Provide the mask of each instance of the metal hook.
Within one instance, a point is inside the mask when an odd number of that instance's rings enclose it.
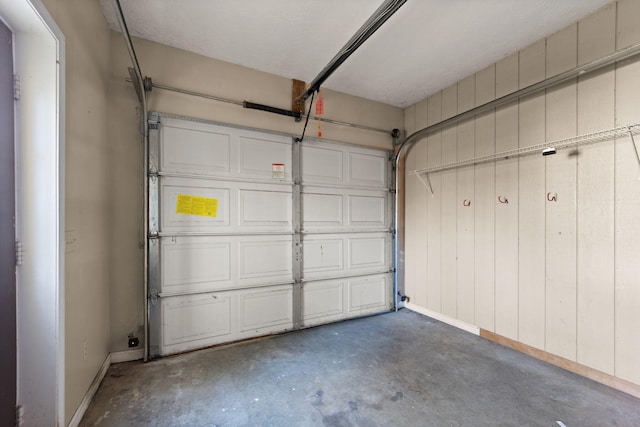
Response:
[[[498,196],[498,198],[497,198],[500,203],[504,204],[508,204],[509,202],[507,198],[502,196]]]
[[[557,193],[554,193],[552,196],[550,192],[546,195],[547,201],[553,201],[553,202],[557,201]]]
[[[467,199],[466,198],[463,202],[463,206],[468,207],[471,205],[471,201]]]

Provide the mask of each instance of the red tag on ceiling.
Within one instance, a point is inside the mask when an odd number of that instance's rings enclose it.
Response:
[[[315,104],[315,111],[316,115],[323,115],[324,113],[324,99],[320,92],[319,96],[320,95]]]

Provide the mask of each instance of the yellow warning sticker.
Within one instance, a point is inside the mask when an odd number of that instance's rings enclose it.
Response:
[[[214,198],[208,198],[184,194],[177,194],[176,213],[181,214],[215,217],[217,216],[218,200]]]

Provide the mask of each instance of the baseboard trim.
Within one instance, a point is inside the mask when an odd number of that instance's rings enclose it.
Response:
[[[78,427],[85,413],[89,406],[106,374],[108,369],[112,364],[138,360],[144,359],[144,349],[137,349],[135,350],[131,350],[111,353],[107,355],[100,369],[83,398],[80,404],[69,423],[67,427]]]
[[[492,332],[484,329],[480,329],[480,336],[494,342],[548,363],[592,380],[623,392],[640,399],[640,386],[625,380],[578,363],[574,361],[558,356]]]
[[[405,308],[410,310],[424,315],[435,319],[454,327],[458,328],[475,335],[480,335],[480,328],[476,326],[451,317],[420,306],[414,304],[409,302],[405,302]]]
[[[111,364],[111,354],[108,354],[94,379],[69,423],[67,427],[77,427],[80,423],[83,417],[105,376],[107,371]]]
[[[111,353],[111,363],[114,364],[133,361],[140,360],[144,358],[144,349],[134,349],[136,350],[131,350],[116,352]]]

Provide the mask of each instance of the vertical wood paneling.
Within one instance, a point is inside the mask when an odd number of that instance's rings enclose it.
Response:
[[[457,174],[455,170],[441,172],[442,186],[442,210],[441,219],[442,235],[447,237],[441,240],[442,267],[441,271],[442,277],[442,284],[441,297],[443,314],[453,317],[457,317],[457,279],[456,258],[457,252],[456,248],[457,242],[456,236],[457,188]],[[443,164],[451,163],[457,161],[457,129],[455,126],[442,130],[442,160]],[[443,120],[457,114],[457,84],[442,91],[442,108]]]
[[[428,191],[421,182],[415,193],[416,218],[417,223],[414,229],[416,242],[414,248],[420,261],[415,264],[415,288],[413,294],[414,298],[412,302],[424,307],[427,303],[427,272],[428,264],[424,261],[427,256],[427,223],[429,222],[428,211]],[[427,167],[427,139],[423,138],[415,144],[413,151],[414,156],[416,156],[416,169],[423,169]],[[416,104],[416,131],[426,127],[428,122],[427,100],[426,99]]]
[[[614,188],[614,145],[609,142],[580,147],[578,158],[578,213],[577,218],[578,244],[577,357],[578,362],[610,374],[614,372]],[[614,123],[614,94],[615,74],[612,66],[604,70],[593,72],[578,81],[578,130],[580,134],[613,127]],[[588,62],[613,52],[615,45],[615,3],[580,22],[578,29],[578,63]]]
[[[414,303],[640,385],[640,261],[640,169],[630,138],[621,138],[563,151],[553,156],[530,156],[430,175],[435,194],[433,198],[421,184],[406,193],[416,196],[406,202],[413,210],[410,220],[416,222],[408,234],[416,259],[411,259],[411,265],[426,265],[426,271],[412,269],[412,283],[427,282],[424,290],[415,289]],[[547,90],[545,94],[529,97],[429,137],[414,160],[413,167],[429,167],[620,126],[640,122],[640,60],[629,60]],[[429,125],[562,72],[640,42],[640,1],[620,0],[602,8],[594,14],[510,56],[405,111],[406,129]],[[470,209],[461,205],[464,198],[472,201]],[[508,199],[508,203],[498,203],[497,196]],[[557,198],[548,202],[547,193]],[[419,190],[427,196],[422,201]]]
[[[545,45],[547,40],[543,39],[521,50],[519,54],[519,87],[522,88],[532,85],[545,79],[546,63],[545,57],[546,55]]]
[[[456,261],[457,277],[457,315],[459,319],[471,324],[475,322],[474,248],[474,213],[475,209],[474,184],[474,166],[457,169],[457,230],[456,234],[457,242],[457,257]],[[469,120],[458,124],[457,152],[459,161],[475,158],[475,120]],[[470,110],[475,106],[475,76],[472,76],[458,83],[458,113]],[[469,200],[470,206],[464,206],[464,200]]]
[[[512,339],[518,340],[518,159],[507,159],[496,163],[495,178],[496,197],[504,197],[509,203],[496,203],[495,218],[495,291],[496,295],[495,304],[495,329],[496,333]],[[514,103],[496,110],[495,130],[496,134],[496,153],[518,148],[518,104]],[[514,91],[518,89],[518,55],[514,54],[502,60],[496,64],[496,98]]]
[[[495,308],[495,294],[494,290],[495,272],[495,219],[495,162],[475,166],[475,194],[474,198],[475,220],[474,227],[475,239],[475,266],[474,271],[475,293],[475,324],[480,327],[495,332],[494,312]],[[495,154],[495,113],[491,112],[476,117],[475,126],[475,153],[477,157]],[[476,74],[476,105],[480,105],[495,99],[495,66],[491,66]]]
[[[622,138],[616,141],[615,150],[616,173],[615,178],[615,192],[616,196],[615,209],[615,375],[640,385],[640,207],[640,167],[633,148],[631,138]],[[640,60],[620,62],[616,73],[616,125],[620,126],[640,122]],[[636,136],[636,144],[640,150],[640,137]],[[619,37],[627,35],[619,33]]]
[[[442,180],[440,174],[431,174],[430,178],[434,193],[428,195],[428,210],[427,214],[429,219],[427,235],[427,308],[440,312],[442,307],[441,288],[441,282],[442,278],[441,271],[442,266],[441,249],[442,234],[441,229],[442,197]],[[428,137],[427,150],[427,161],[428,167],[434,167],[442,164],[442,142],[441,133],[439,132]],[[434,124],[442,120],[442,99],[441,92],[439,92],[428,98],[428,125]]]
[[[546,328],[545,350],[571,360],[576,361],[576,173],[576,156],[574,150],[564,150],[555,155],[546,157],[546,191],[557,195],[557,201],[546,203]],[[561,86],[548,90],[546,96],[546,140],[551,141],[569,137],[576,134],[577,81],[573,80]],[[577,63],[577,24],[549,37],[547,43],[547,75],[551,76],[575,67]]]
[[[546,76],[548,78],[569,70],[577,66],[577,31],[578,25],[574,24],[548,37],[547,42],[547,53]]]
[[[640,16],[640,2],[636,0],[620,0],[617,4],[617,26],[616,49],[620,50],[640,42],[640,25],[638,25],[638,20]]]
[[[543,156],[525,156],[519,159],[519,268],[519,341],[538,348],[544,348],[545,336],[545,195],[544,187],[545,177],[545,165]],[[519,107],[519,148],[540,144],[545,139],[545,98],[543,93],[521,99]],[[520,52],[520,64],[519,71],[521,88],[545,79],[545,41],[543,40],[526,48]]]

